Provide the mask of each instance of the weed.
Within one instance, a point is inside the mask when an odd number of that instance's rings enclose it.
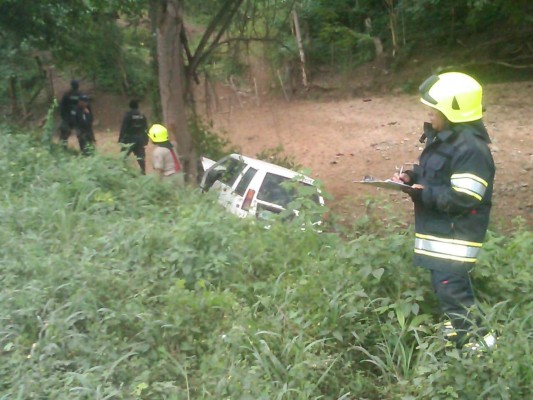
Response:
[[[79,157],[41,147],[40,143],[10,127],[0,127],[0,172],[3,188],[0,198],[1,283],[0,302],[0,388],[3,398],[235,399],[420,399],[520,399],[530,395],[533,319],[530,268],[531,231],[520,225],[509,235],[490,234],[477,267],[478,292],[488,325],[501,333],[495,350],[478,357],[465,357],[456,350],[447,350],[436,333],[438,316],[425,271],[411,267],[412,242],[409,229],[383,214],[380,227],[356,222],[353,234],[320,233],[291,224],[275,224],[267,231],[254,221],[237,219],[217,207],[213,199],[193,189],[178,190],[149,176],[139,176],[126,168],[120,160],[99,156]]]

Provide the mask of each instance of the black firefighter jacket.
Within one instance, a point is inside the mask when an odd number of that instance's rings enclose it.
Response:
[[[454,125],[448,130],[437,132],[432,129],[430,124],[425,124],[426,145],[414,170],[408,172],[413,182],[425,186],[419,196],[414,196],[415,212],[415,228],[416,232],[414,264],[426,268],[446,272],[457,272],[471,269],[475,263],[488,227],[495,170],[495,165],[489,148],[490,138],[481,120],[473,122]]]
[[[148,128],[147,118],[138,110],[134,109],[126,113],[123,119],[119,135],[119,143],[129,144],[134,143],[146,146],[148,143],[148,138],[147,134]]]

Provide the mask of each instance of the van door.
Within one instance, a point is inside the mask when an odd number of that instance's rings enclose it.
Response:
[[[242,173],[246,166],[246,165],[243,161],[230,157],[220,165],[223,169],[212,186],[212,190],[218,191],[218,201],[221,205],[230,210],[234,200],[235,196],[233,192],[233,188],[238,182],[242,176]]]
[[[249,166],[247,169],[243,170],[242,177],[238,181],[233,192],[234,196],[228,210],[242,218],[249,216],[252,214],[255,215],[253,204],[253,201],[256,196],[256,191],[252,188],[250,184],[256,175],[258,170]]]

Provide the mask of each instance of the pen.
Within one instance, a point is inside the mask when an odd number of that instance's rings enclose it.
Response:
[[[401,177],[403,170],[403,163],[400,168],[399,174],[398,176],[401,181]]]

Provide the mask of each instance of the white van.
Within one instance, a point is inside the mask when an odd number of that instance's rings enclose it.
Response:
[[[205,171],[200,185],[203,191],[218,191],[218,202],[230,212],[242,218],[250,217],[268,219],[269,214],[273,213],[277,214],[284,210],[293,199],[298,190],[287,189],[285,182],[294,182],[298,185],[314,188],[311,198],[318,205],[324,206],[324,200],[319,189],[315,187],[313,179],[298,172],[263,161],[238,154],[231,154],[216,162],[207,158],[202,157],[202,164]]]

